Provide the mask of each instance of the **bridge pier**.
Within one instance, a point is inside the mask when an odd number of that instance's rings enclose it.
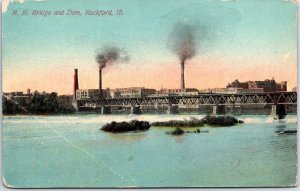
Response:
[[[212,115],[221,115],[226,114],[226,112],[225,105],[215,105],[214,104],[213,109]]]
[[[271,115],[272,117],[276,117],[276,111],[277,113],[276,109],[276,105],[272,105],[271,110]]]
[[[102,108],[101,106],[101,114],[111,114],[111,107],[107,106],[103,106]]]
[[[283,105],[279,104],[280,105],[272,105],[271,114],[273,117],[278,116],[278,119],[284,119],[287,114],[286,107],[287,106]]]
[[[241,114],[242,113],[242,109],[241,106],[231,105],[232,106],[227,106],[226,109],[226,113],[237,114]]]
[[[169,107],[168,105],[167,114],[178,114],[179,113],[179,109],[178,105],[170,105]]]
[[[76,111],[79,111],[78,102],[77,100],[72,100],[71,103],[73,107]]]
[[[140,106],[132,106],[131,109],[131,114],[142,114],[142,110],[141,110]]]

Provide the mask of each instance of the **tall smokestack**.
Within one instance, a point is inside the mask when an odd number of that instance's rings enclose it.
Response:
[[[75,100],[76,98],[76,90],[80,89],[79,88],[78,79],[78,69],[75,69],[74,72],[75,72],[74,75],[74,83],[73,96]]]
[[[102,69],[99,69],[99,97],[102,98]]]
[[[185,89],[185,85],[184,72],[184,60],[182,60],[181,63],[181,87],[180,85],[181,90],[184,90]]]

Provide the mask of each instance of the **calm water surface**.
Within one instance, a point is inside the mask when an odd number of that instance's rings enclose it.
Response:
[[[296,180],[296,164],[297,158],[296,154],[297,146],[297,135],[278,135],[274,133],[278,128],[297,129],[297,116],[291,114],[282,122],[274,121],[270,116],[236,116],[246,122],[235,127],[207,128],[210,133],[194,134],[185,134],[181,136],[175,136],[164,134],[169,129],[161,128],[152,128],[148,131],[137,133],[113,134],[103,132],[99,130],[102,125],[113,120],[118,121],[128,121],[134,119],[153,121],[162,121],[175,118],[204,117],[200,115],[145,115],[135,116],[113,115],[103,116],[95,114],[87,114],[83,115],[47,116],[3,116],[3,173],[6,184],[18,187],[121,187],[125,186],[160,187],[195,187],[228,186],[232,187],[239,186],[275,186],[294,185]]]

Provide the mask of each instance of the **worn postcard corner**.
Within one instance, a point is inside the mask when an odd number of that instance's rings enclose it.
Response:
[[[269,1],[251,0],[180,1],[176,0],[154,1],[140,0],[62,0],[58,1],[36,0],[3,0],[2,5],[2,109],[3,186],[10,188],[197,188],[216,187],[220,188],[237,187],[298,187],[297,167],[297,39],[298,0],[277,0]]]

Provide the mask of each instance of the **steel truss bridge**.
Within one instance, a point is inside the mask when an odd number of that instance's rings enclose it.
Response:
[[[297,105],[297,92],[268,92],[266,93],[251,93],[229,94],[224,94],[216,93],[193,95],[171,96],[152,97],[132,98],[113,98],[91,99],[86,99],[76,100],[78,107],[94,107],[111,106],[124,107],[147,106],[158,106],[168,105],[166,106],[175,105],[221,105],[248,105],[253,104],[276,105]]]

